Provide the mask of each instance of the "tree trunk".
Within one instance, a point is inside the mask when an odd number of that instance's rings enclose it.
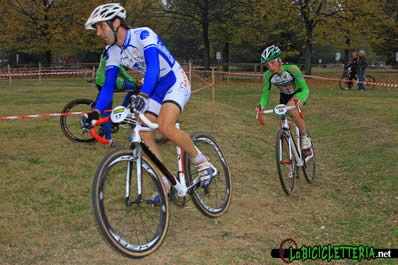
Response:
[[[305,61],[304,70],[305,74],[310,75],[311,75],[312,61],[312,44],[310,40],[307,40],[306,42],[306,46],[304,55],[305,57]]]
[[[344,65],[345,65],[349,64],[351,60],[350,55],[351,55],[350,53],[351,45],[350,47],[351,41],[348,37],[346,40],[347,41],[345,41],[348,46],[348,49],[345,49],[344,52]]]
[[[223,50],[223,54],[222,52],[223,58],[223,70],[224,72],[228,72],[229,70],[229,44],[227,41],[224,45]]]
[[[52,61],[51,62],[52,58],[52,54],[51,51],[46,51],[45,56],[45,62],[47,65],[51,65]]]
[[[203,36],[204,50],[204,65],[206,70],[210,70],[210,48],[208,32],[208,24],[207,22],[203,22],[202,25]]]

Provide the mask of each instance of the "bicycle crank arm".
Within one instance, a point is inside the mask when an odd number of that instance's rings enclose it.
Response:
[[[186,196],[187,192],[189,188],[189,186],[187,189],[186,185],[181,184],[179,181],[176,181],[176,184],[174,186],[177,192],[177,194],[179,197],[183,197]]]

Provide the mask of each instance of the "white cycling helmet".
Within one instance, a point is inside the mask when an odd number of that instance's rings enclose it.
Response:
[[[89,29],[94,30],[96,29],[92,26],[99,22],[105,21],[109,21],[116,17],[118,17],[125,21],[126,17],[126,10],[118,3],[110,3],[108,4],[104,4],[99,6],[95,8],[89,17],[86,23],[85,24],[85,29]]]

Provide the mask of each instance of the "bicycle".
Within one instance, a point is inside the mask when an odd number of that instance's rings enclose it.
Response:
[[[283,104],[278,104],[274,109],[258,112],[258,118],[261,124],[265,125],[262,114],[267,114],[274,113],[281,116],[281,129],[277,132],[276,139],[276,163],[279,177],[283,191],[288,195],[291,195],[296,185],[296,180],[299,176],[298,168],[301,167],[304,175],[308,183],[313,183],[316,175],[316,163],[314,146],[312,142],[310,149],[305,153],[301,149],[300,133],[298,128],[293,120],[287,117],[287,111],[297,108],[302,119],[305,119],[298,105],[294,106],[287,106]],[[296,127],[293,134],[291,127]]]
[[[73,142],[87,143],[95,142],[95,138],[89,134],[81,130],[80,123],[80,116],[76,115],[64,115],[60,117],[60,125],[63,132],[67,138]],[[95,105],[96,99],[79,98],[71,101],[64,106],[61,113],[70,114],[74,113],[89,112],[93,110]],[[155,136],[155,142],[160,144],[168,141],[168,139],[159,134]],[[111,133],[114,134],[119,131],[120,127],[123,127],[123,124],[118,124],[112,123]],[[124,93],[131,92],[138,95],[139,89],[126,89],[124,90],[115,90],[115,93],[119,93],[124,92]],[[104,132],[102,126],[98,130],[99,135],[103,136]],[[87,78],[86,81],[90,83],[94,83],[95,79],[91,78]]]
[[[358,82],[357,80],[358,78],[357,74],[354,74],[351,80],[350,77],[351,75],[352,77],[351,69],[349,68],[346,70],[344,70],[343,74],[340,81],[339,82],[339,87],[343,90],[351,90],[354,84]],[[365,89],[371,89],[375,88],[376,85],[375,84],[376,81],[374,77],[370,75],[366,74],[365,73],[364,81],[364,85]]]
[[[137,114],[122,106],[115,108],[109,117],[98,120],[95,126],[102,124],[110,119],[115,123],[125,122],[131,126],[132,132],[132,141],[129,148],[118,149],[105,156],[97,168],[92,185],[92,200],[95,218],[102,236],[116,251],[130,258],[138,258],[146,256],[158,249],[165,239],[169,224],[169,199],[178,206],[184,207],[187,202],[187,194],[189,194],[196,208],[204,215],[212,218],[219,217],[227,211],[231,202],[232,189],[228,163],[221,150],[213,138],[206,133],[200,132],[193,133],[191,137],[196,147],[204,153],[215,168],[211,184],[206,188],[201,187],[199,178],[189,155],[176,146],[177,155],[178,171],[175,177],[167,168],[150,150],[142,141],[139,132],[144,131],[151,131],[156,130],[157,124],[151,122],[141,113],[137,113],[144,126],[137,122]],[[161,176],[166,176],[171,185],[170,198],[166,193]],[[107,145],[109,141],[99,136],[94,127],[90,131],[96,140]],[[158,201],[154,201],[154,194],[158,194]],[[179,122],[175,125],[179,129]]]

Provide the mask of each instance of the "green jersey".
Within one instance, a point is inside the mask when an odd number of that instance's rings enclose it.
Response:
[[[306,102],[309,94],[309,89],[303,76],[299,68],[295,65],[282,65],[283,70],[282,70],[281,74],[277,74],[273,73],[268,69],[264,74],[264,84],[265,84],[260,101],[261,106],[266,107],[269,102],[271,83],[272,84],[279,88],[281,94],[292,95],[294,94],[294,96],[304,103]]]
[[[122,90],[124,87],[124,82],[127,81],[133,84],[136,84],[137,82],[125,69],[123,66],[120,66],[119,76],[116,81],[115,91],[116,90]],[[101,56],[100,63],[96,72],[96,84],[102,87],[103,86],[105,82],[105,78],[106,58],[103,56]]]

